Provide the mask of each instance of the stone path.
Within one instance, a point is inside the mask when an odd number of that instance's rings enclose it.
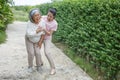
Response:
[[[40,73],[37,72],[34,67],[34,72],[32,73],[28,73],[27,70],[27,56],[25,44],[24,38],[26,26],[26,22],[14,22],[13,24],[9,24],[7,30],[6,30],[8,37],[6,42],[0,45],[0,80],[94,80],[88,76],[85,72],[74,63],[59,49],[53,44],[51,44],[52,56],[56,65],[56,74],[54,75],[49,75],[49,71],[50,69],[49,64],[44,54],[43,47],[42,47],[41,51],[42,57],[44,64],[44,66],[42,68],[42,72]],[[35,61],[34,59],[34,63],[35,65]]]

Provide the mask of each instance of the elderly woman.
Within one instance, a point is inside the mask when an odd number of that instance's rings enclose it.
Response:
[[[44,38],[44,34],[45,34],[43,30],[44,28],[45,30],[45,24],[44,20],[42,20],[40,11],[38,9],[34,9],[30,11],[29,16],[30,21],[28,21],[26,32],[25,39],[27,52],[28,54],[28,66],[29,64],[28,69],[29,72],[33,72],[33,65],[34,55],[36,59],[36,61],[37,71],[38,71],[42,70],[39,68],[43,65],[40,52],[40,48],[42,44],[42,42]]]

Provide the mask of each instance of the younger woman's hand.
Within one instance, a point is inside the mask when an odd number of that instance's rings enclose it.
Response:
[[[43,29],[44,32],[46,32],[46,29]]]
[[[42,42],[38,42],[38,46],[41,50],[42,44]]]

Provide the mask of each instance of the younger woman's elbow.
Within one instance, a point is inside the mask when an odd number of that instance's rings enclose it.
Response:
[[[52,34],[47,34],[49,36]]]

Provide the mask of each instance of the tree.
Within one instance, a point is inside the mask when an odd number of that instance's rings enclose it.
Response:
[[[64,1],[62,0],[50,0],[53,2]]]
[[[0,30],[5,30],[6,29],[6,25],[13,20],[13,14],[10,8],[10,4],[12,3],[12,0],[0,0]]]

